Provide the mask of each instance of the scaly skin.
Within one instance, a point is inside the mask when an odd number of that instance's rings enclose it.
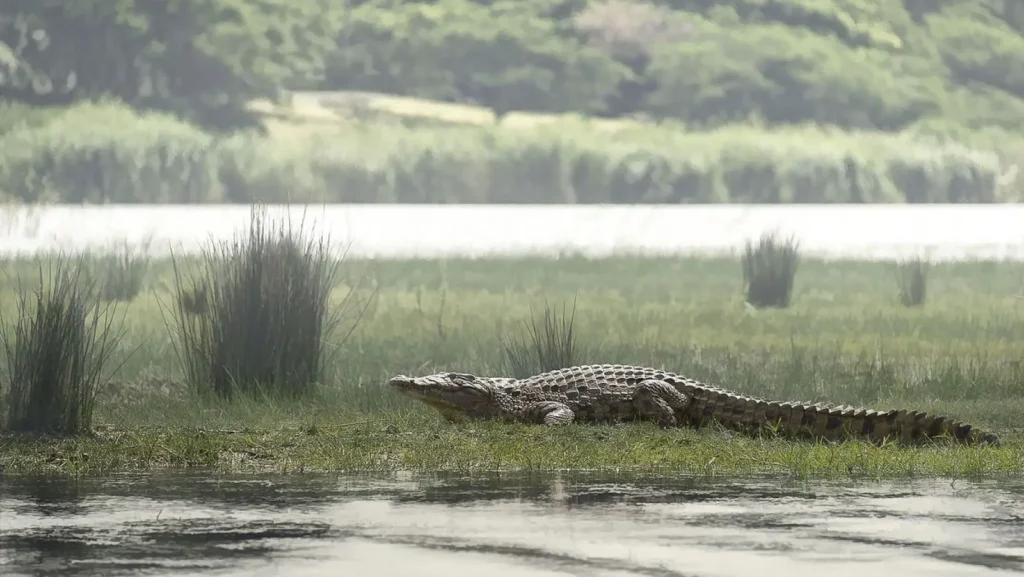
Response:
[[[773,428],[783,436],[833,440],[861,439],[879,444],[888,438],[905,444],[932,438],[946,437],[968,444],[999,444],[997,436],[945,417],[905,410],[877,411],[860,408],[791,402],[781,403],[740,395],[668,372],[646,367],[604,364],[572,367],[548,372],[524,379],[486,377],[450,372],[419,377],[395,376],[388,383],[400,392],[434,407],[450,420],[473,419],[494,419],[551,425],[643,420],[657,421],[662,427],[690,425],[696,427],[717,423],[734,430],[751,433],[763,428]]]

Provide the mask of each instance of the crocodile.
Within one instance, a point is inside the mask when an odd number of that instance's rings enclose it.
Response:
[[[770,430],[784,437],[837,441],[858,439],[880,444],[888,440],[903,444],[911,444],[938,438],[948,438],[964,444],[1000,444],[997,436],[947,417],[906,410],[881,411],[816,403],[778,402],[742,395],[669,372],[647,367],[617,364],[601,364],[562,368],[522,379],[503,377],[482,377],[466,373],[446,372],[417,377],[398,375],[389,380],[389,385],[399,392],[436,408],[448,421],[492,419],[549,425],[654,420],[663,428],[685,426],[700,427],[716,423],[725,428],[745,433]]]

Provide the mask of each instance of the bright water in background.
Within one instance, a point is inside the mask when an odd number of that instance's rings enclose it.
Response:
[[[936,480],[884,483],[659,479],[558,474],[461,477],[432,475],[213,477],[165,474],[81,480],[8,480],[0,485],[0,576],[238,575],[476,577],[536,576],[625,577],[820,575],[831,577],[1008,575],[1024,571],[1024,479],[979,482]]]
[[[289,216],[299,225],[305,209],[306,230],[327,233],[337,248],[348,247],[350,255],[385,257],[577,253],[600,256],[615,253],[720,253],[740,250],[744,242],[772,229],[797,239],[807,254],[828,257],[886,259],[928,254],[934,259],[987,258],[1024,260],[1024,204],[995,205],[382,205],[300,205],[270,207],[271,217]],[[227,239],[248,224],[250,207],[246,205],[111,205],[103,206],[56,206],[0,211],[0,255],[72,248],[105,249],[118,242],[139,245],[148,241],[151,253],[194,252],[209,238]]]

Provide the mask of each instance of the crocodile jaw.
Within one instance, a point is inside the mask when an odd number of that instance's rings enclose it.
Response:
[[[461,377],[474,378],[470,376],[447,373],[440,373],[419,377],[411,377],[404,375],[397,375],[388,381],[389,386],[406,396],[420,401],[437,409],[446,420],[453,421],[461,421],[472,417],[479,412],[486,412],[490,397],[489,390],[483,385]]]

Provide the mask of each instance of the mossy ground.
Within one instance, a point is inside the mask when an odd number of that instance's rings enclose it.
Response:
[[[1018,475],[1024,466],[1024,367],[1020,362],[1024,333],[1023,264],[995,262],[938,263],[929,273],[928,301],[920,308],[900,305],[895,263],[803,261],[798,272],[790,309],[755,310],[744,304],[739,258],[568,259],[527,259],[420,261],[351,261],[344,266],[352,277],[369,277],[378,290],[353,336],[341,347],[330,347],[329,376],[310,399],[285,403],[248,398],[225,402],[198,399],[186,388],[160,308],[171,299],[168,263],[153,263],[145,291],[128,306],[128,336],[121,349],[132,354],[100,394],[93,436],[65,439],[0,438],[0,469],[5,473],[94,473],[188,467],[228,471],[265,471],[565,469],[629,469],[678,474],[889,477]],[[834,446],[749,437],[715,430],[660,430],[653,425],[544,427],[490,423],[449,424],[431,410],[384,389],[387,376],[450,369],[496,375],[502,364],[499,336],[515,330],[541,302],[570,303],[577,298],[576,326],[593,362],[622,362],[660,366],[744,393],[776,399],[846,403],[881,409],[899,407],[946,414],[1000,434],[1002,447],[965,448],[940,445],[916,448],[848,443]],[[0,286],[0,306],[11,307],[10,286]],[[5,263],[15,277],[26,263]]]

